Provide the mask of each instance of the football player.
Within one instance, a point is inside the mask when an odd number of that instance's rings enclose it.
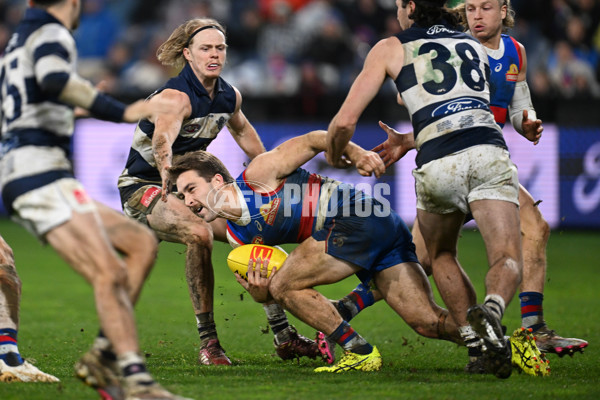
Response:
[[[397,0],[397,16],[403,31],[395,36],[379,41],[371,50],[343,105],[330,123],[327,158],[333,166],[337,163],[354,132],[360,115],[377,93],[388,76],[393,80],[400,96],[410,113],[417,151],[415,175],[418,224],[431,261],[434,280],[468,348],[481,349],[487,370],[500,378],[507,378],[512,373],[511,346],[505,339],[501,323],[506,305],[510,302],[521,279],[522,257],[518,207],[518,182],[516,168],[511,161],[500,129],[495,122],[489,107],[489,65],[486,53],[476,39],[461,33],[458,18],[445,7],[445,0]],[[476,304],[476,293],[469,279],[456,258],[456,245],[461,227],[467,213],[472,213],[483,236],[490,265],[486,277],[486,295],[483,304]]]
[[[158,242],[149,229],[89,197],[81,184],[74,178],[71,153],[75,106],[84,109],[97,118],[117,122],[133,122],[159,112],[172,112],[171,104],[160,99],[140,100],[130,105],[125,105],[100,92],[76,73],[77,50],[71,32],[79,23],[81,0],[30,0],[23,19],[8,43],[1,65],[2,144],[4,153],[0,165],[0,183],[4,204],[12,217],[29,230],[44,243],[49,243],[69,265],[93,287],[101,333],[93,349],[82,357],[75,367],[78,376],[102,393],[103,398],[110,398],[101,383],[110,381],[115,396],[151,399],[181,399],[160,386],[149,373],[139,347],[132,305],[136,300],[144,280],[154,263]],[[98,357],[106,349],[108,364],[102,363]]]
[[[187,283],[196,317],[200,340],[199,363],[206,365],[232,365],[219,341],[213,313],[214,276],[211,256],[213,239],[226,241],[225,232],[213,228],[183,205],[176,195],[171,193],[171,183],[166,175],[173,156],[200,149],[205,150],[225,126],[248,157],[252,159],[265,150],[257,133],[242,111],[242,97],[239,91],[220,76],[226,62],[227,46],[224,27],[216,20],[208,18],[195,18],[181,24],[159,48],[158,59],[165,65],[181,69],[180,73],[153,94],[151,98],[166,99],[177,104],[177,112],[141,120],[137,125],[127,163],[119,179],[118,185],[125,214],[149,226],[161,240],[185,244],[187,248],[185,266]],[[292,359],[303,356],[314,358],[319,354],[315,342],[302,336],[289,324],[283,309],[276,304],[263,306],[270,326],[274,334],[274,344],[277,354],[283,359]]]
[[[235,180],[220,161],[208,152],[199,151],[176,157],[170,170],[170,176],[187,206],[206,221],[220,222],[226,227],[229,240],[232,246],[258,242],[268,245],[299,243],[286,260],[281,269],[272,275],[269,287],[270,297],[256,299],[262,301],[272,299],[304,322],[323,333],[346,350],[345,355],[333,366],[320,367],[315,371],[338,372],[350,370],[379,370],[382,364],[380,353],[347,323],[328,300],[312,288],[319,285],[334,283],[354,274],[363,279],[370,279],[371,275],[389,305],[420,335],[462,343],[456,325],[448,313],[434,302],[429,282],[418,263],[409,231],[398,215],[385,204],[346,184],[307,171],[299,167],[326,149],[326,131],[314,131],[285,141],[276,148],[253,159],[243,173]],[[347,156],[363,174],[382,173],[385,167],[378,155],[350,143]],[[320,337],[322,345],[326,337]],[[349,161],[345,160],[340,163],[346,165]]]
[[[514,25],[514,13],[509,0],[467,0],[456,8],[473,36],[482,43],[492,66],[490,73],[490,106],[496,122],[503,127],[508,117],[516,130],[535,145],[539,142],[543,130],[542,121],[536,118],[526,80],[527,57],[524,46],[510,36],[504,33]],[[523,186],[519,184],[519,204],[523,249],[523,276],[520,288],[522,326],[533,331],[538,348],[543,352],[555,353],[561,356],[583,350],[588,344],[585,340],[562,337],[546,325],[543,314],[543,292],[546,274],[546,247],[550,232],[549,226],[541,214],[533,197]],[[373,150],[380,151],[387,168],[398,160],[408,151],[414,147],[414,134],[400,134],[384,124],[379,123],[388,135],[388,140]],[[349,320],[362,310],[380,299],[379,295],[360,285],[348,295],[335,303],[341,313]],[[427,273],[431,275],[431,263],[416,219],[412,232],[419,260]],[[465,368],[467,372],[483,372],[477,349],[471,351],[471,359]]]

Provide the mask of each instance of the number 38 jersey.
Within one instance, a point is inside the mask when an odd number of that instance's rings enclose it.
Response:
[[[411,28],[395,35],[401,41],[404,51],[404,62],[395,84],[410,114],[418,152],[416,160],[418,168],[426,163],[475,145],[489,144],[507,148],[500,128],[495,122],[489,106],[490,98],[488,78],[490,74],[487,54],[477,40],[466,34],[451,29],[443,25],[435,25],[424,29],[413,24]]]

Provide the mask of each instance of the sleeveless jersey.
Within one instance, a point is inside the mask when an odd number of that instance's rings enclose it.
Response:
[[[241,219],[237,222],[227,221],[227,236],[232,246],[254,243],[273,245],[288,243],[300,243],[315,232],[320,230],[336,216],[345,214],[354,215],[356,203],[369,198],[363,192],[355,190],[352,186],[298,168],[281,183],[279,187],[266,193],[256,193],[257,189],[266,190],[259,184],[248,181],[245,177],[245,170],[236,181],[238,196],[243,210]]]
[[[475,145],[489,144],[507,148],[500,129],[495,122],[489,107],[489,67],[487,55],[477,40],[466,34],[442,25],[435,25],[424,29],[414,24],[411,28],[395,35],[401,41],[404,51],[404,63],[395,83],[411,117],[417,152],[416,162],[418,167],[426,163]]]
[[[3,200],[10,212],[12,202],[20,195],[66,177],[73,177],[71,159],[71,143],[74,122],[73,107],[42,91],[40,82],[51,75],[66,78],[75,73],[75,67],[77,55],[74,39],[68,29],[50,14],[40,8],[27,8],[23,19],[8,43],[5,54],[0,62],[0,93],[2,128],[2,164],[0,168]]]
[[[186,65],[178,76],[171,79],[161,88],[152,95],[155,95],[165,89],[174,89],[186,93],[189,97],[192,108],[191,116],[184,120],[179,133],[172,146],[173,155],[179,155],[190,151],[205,150],[222,129],[235,111],[236,99],[236,93],[232,86],[219,77],[216,83],[214,99],[212,99],[197,78],[187,62]],[[141,120],[135,130],[133,142],[124,171],[119,178],[118,187],[122,188],[136,184],[161,183],[161,179],[152,150],[152,139],[154,132],[154,124],[147,120]]]
[[[522,61],[520,52],[516,41],[511,37],[505,34],[501,34],[500,48],[496,51],[485,48],[487,53],[491,71],[490,82],[490,108],[494,115],[495,121],[503,128],[507,117],[508,107],[513,97],[518,76],[522,66]]]

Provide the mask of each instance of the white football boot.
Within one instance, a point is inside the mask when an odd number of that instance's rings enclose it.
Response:
[[[14,367],[9,366],[2,360],[0,360],[0,382],[41,382],[50,383],[59,382],[59,379],[49,374],[43,372],[33,365],[26,361],[22,364]]]

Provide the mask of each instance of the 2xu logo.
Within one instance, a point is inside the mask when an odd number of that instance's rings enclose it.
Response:
[[[271,260],[271,258],[273,254],[273,248],[261,246],[254,246],[250,255],[250,259],[255,260],[256,260],[260,257],[263,260]]]
[[[600,142],[596,142],[587,151],[583,159],[583,165],[584,173],[575,180],[573,188],[573,201],[578,210],[584,214],[588,214],[597,209],[600,204]]]

